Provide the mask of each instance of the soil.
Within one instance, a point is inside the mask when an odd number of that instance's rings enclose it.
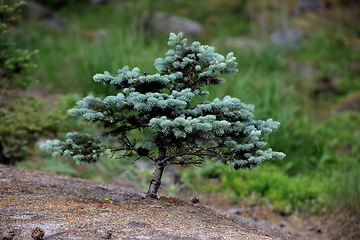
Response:
[[[158,200],[154,199],[144,199],[143,194],[135,189],[117,184],[107,184],[60,175],[37,171],[27,170],[11,166],[0,165],[0,235],[2,232],[2,239],[12,239],[33,239],[42,239],[40,232],[44,232],[45,239],[198,239],[296,239],[296,236],[281,231],[268,225],[257,223],[253,220],[234,214],[225,213],[219,210],[196,203],[169,197],[162,197]]]

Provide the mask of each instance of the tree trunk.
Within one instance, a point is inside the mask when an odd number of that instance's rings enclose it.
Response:
[[[161,184],[161,180],[164,168],[165,168],[166,165],[167,164],[161,161],[165,158],[166,153],[166,149],[164,148],[159,148],[159,155],[157,160],[155,163],[155,167],[154,178],[150,181],[150,185],[146,195],[147,198],[152,198],[157,199],[158,197],[157,192],[158,194],[158,190]]]

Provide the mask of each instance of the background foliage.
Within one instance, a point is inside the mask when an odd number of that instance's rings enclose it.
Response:
[[[301,212],[328,213],[332,208],[346,210],[346,219],[359,219],[360,200],[359,157],[359,127],[360,113],[356,111],[334,115],[333,110],[348,94],[360,92],[359,56],[359,21],[350,17],[360,11],[357,5],[349,7],[350,1],[325,1],[333,7],[325,9],[322,15],[306,11],[301,18],[292,17],[289,13],[297,1],[288,1],[280,6],[274,1],[220,1],[216,0],[202,1],[122,1],[100,6],[84,5],[80,8],[63,7],[56,12],[68,22],[67,28],[58,30],[50,29],[36,21],[28,21],[11,30],[7,40],[15,41],[21,49],[39,50],[33,58],[39,67],[29,75],[40,80],[36,86],[41,86],[57,94],[77,93],[81,96],[91,93],[98,96],[104,96],[115,91],[92,81],[92,75],[105,69],[114,72],[123,65],[136,66],[149,72],[154,72],[153,59],[162,55],[168,49],[164,41],[169,35],[160,33],[148,35],[141,27],[145,20],[144,16],[155,10],[164,11],[197,20],[205,26],[207,32],[196,40],[214,46],[219,53],[233,51],[239,63],[239,72],[236,76],[227,78],[228,83],[222,88],[209,88],[210,93],[209,99],[229,95],[256,106],[256,118],[272,118],[282,123],[279,131],[269,137],[270,147],[287,154],[286,160],[276,163],[267,163],[255,170],[236,172],[218,165],[206,163],[202,168],[179,169],[182,180],[181,184],[168,184],[164,187],[165,193],[183,195],[190,191],[200,193],[217,192],[227,195],[235,204],[270,204],[280,211],[288,214]],[[39,168],[104,181],[123,182],[125,178],[134,180],[130,183],[144,189],[152,170],[134,167],[131,162],[106,160],[93,165],[75,165],[72,161],[52,159],[42,153],[36,153],[38,158],[29,162],[22,162],[23,166]],[[306,35],[298,49],[278,49],[268,45],[269,34],[278,28],[286,26],[302,30]],[[249,39],[260,44],[260,48],[228,46],[228,40],[235,36]],[[197,183],[205,179],[208,184],[200,189]],[[352,99],[359,106],[360,100]]]

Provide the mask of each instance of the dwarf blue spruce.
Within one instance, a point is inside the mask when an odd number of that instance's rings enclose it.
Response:
[[[156,198],[159,189],[164,168],[171,164],[187,165],[192,164],[197,165],[203,163],[207,159],[226,164],[236,169],[254,168],[265,161],[285,158],[285,154],[267,149],[263,149],[266,145],[264,137],[278,129],[280,123],[270,119],[264,120],[254,120],[254,106],[242,103],[239,99],[226,96],[222,99],[217,98],[212,101],[200,101],[201,97],[210,93],[202,88],[207,85],[217,85],[222,84],[226,81],[219,75],[237,73],[237,63],[233,53],[229,53],[226,57],[216,52],[213,47],[194,42],[189,47],[182,33],[177,34],[171,33],[167,44],[173,49],[168,50],[164,58],[155,59],[155,67],[158,73],[152,74],[145,73],[136,67],[132,69],[126,66],[118,70],[117,75],[106,72],[93,76],[94,81],[113,86],[117,89],[118,95],[108,96],[103,99],[88,96],[77,102],[77,107],[68,111],[69,115],[82,117],[86,121],[102,123],[104,131],[98,136],[82,135],[75,133],[68,134],[66,141],[62,142],[57,140],[49,141],[41,147],[46,150],[52,151],[55,156],[71,156],[79,162],[93,162],[112,153],[117,153],[121,158],[142,159],[147,159],[154,162],[155,168],[154,176],[145,197]],[[134,139],[134,130],[148,135],[140,139]],[[110,146],[105,146],[105,138],[113,139]]]

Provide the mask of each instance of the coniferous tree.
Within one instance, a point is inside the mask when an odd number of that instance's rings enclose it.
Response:
[[[45,150],[52,151],[54,156],[70,156],[79,162],[93,162],[112,153],[116,153],[123,158],[128,158],[136,156],[136,160],[141,158],[148,159],[154,162],[155,168],[154,176],[145,197],[156,198],[164,168],[171,164],[187,165],[192,164],[197,165],[203,163],[207,159],[226,164],[237,169],[253,168],[265,161],[285,158],[285,154],[268,149],[263,150],[266,144],[263,137],[277,130],[280,123],[268,118],[266,121],[253,119],[254,106],[242,103],[239,99],[226,96],[222,99],[215,98],[212,102],[198,100],[210,93],[202,88],[210,84],[218,85],[226,82],[219,75],[228,73],[232,74],[237,72],[237,64],[236,59],[231,52],[225,57],[215,51],[214,47],[194,42],[187,47],[187,40],[181,33],[177,34],[171,33],[167,44],[174,49],[167,51],[165,58],[159,58],[155,60],[156,74],[148,74],[143,72],[138,68],[131,69],[127,66],[119,69],[117,74],[113,75],[107,72],[93,76],[94,81],[113,86],[120,92],[116,95],[108,96],[103,99],[88,96],[77,102],[77,107],[69,110],[68,113],[73,116],[80,116],[86,121],[103,123],[104,131],[97,137],[75,133],[67,133],[67,141],[52,140],[41,146]],[[134,139],[134,132],[141,132],[146,135],[142,139]],[[105,137],[117,141],[111,141],[111,146],[102,143]]]

